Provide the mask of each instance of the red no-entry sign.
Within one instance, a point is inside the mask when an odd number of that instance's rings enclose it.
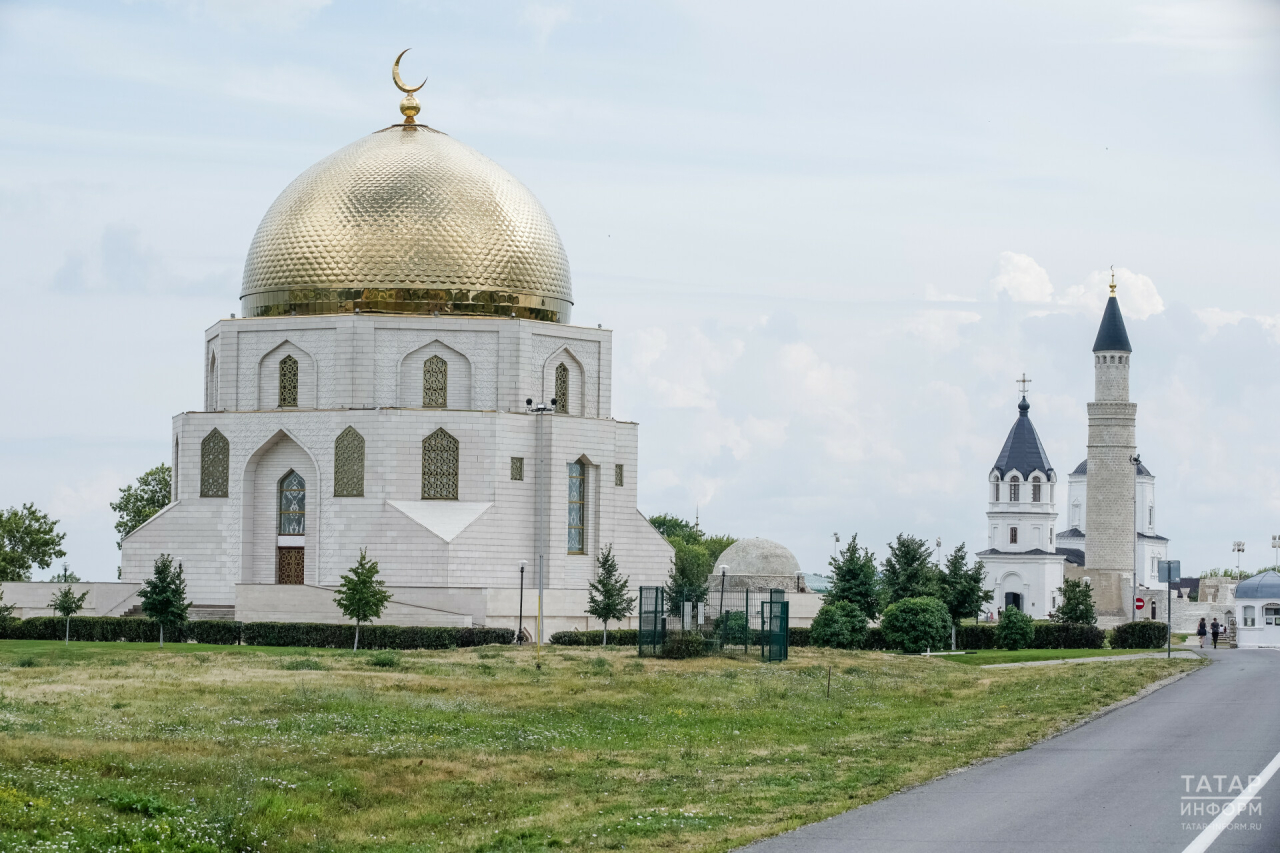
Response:
[[[1136,598],[1135,602],[1135,606],[1137,610],[1142,610],[1144,606],[1144,599],[1140,598]]]

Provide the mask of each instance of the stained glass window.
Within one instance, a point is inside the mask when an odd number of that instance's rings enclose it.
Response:
[[[287,355],[279,362],[279,407],[297,407],[298,401],[299,367],[297,361],[292,355]]]
[[[624,486],[624,464],[615,464],[615,486],[620,487]]]
[[[335,442],[334,481],[334,497],[364,497],[364,469],[365,441],[362,435],[353,427],[349,426],[340,433]]]
[[[423,408],[447,408],[447,380],[448,366],[446,361],[438,355],[433,355],[424,362],[423,373]]]
[[[459,445],[457,439],[441,427],[422,441],[422,500],[456,500],[458,496]]]
[[[224,498],[228,496],[229,448],[229,441],[219,430],[214,429],[201,441],[201,497],[209,497]]]
[[[305,480],[295,471],[289,471],[279,482],[279,512],[278,535],[303,535],[305,531]]]
[[[510,479],[514,481],[523,481],[524,477],[524,461],[523,457],[510,457]]]
[[[569,413],[569,371],[567,365],[562,362],[557,367],[555,373],[555,412],[560,413]]]
[[[586,466],[580,461],[568,464],[568,536],[567,553],[572,554],[584,554],[586,542]]]

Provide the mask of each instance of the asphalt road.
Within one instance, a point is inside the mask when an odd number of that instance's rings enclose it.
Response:
[[[1262,650],[1207,651],[1215,663],[1082,727],[1019,752],[746,848],[751,853],[830,853],[852,851],[895,853],[966,853],[970,851],[1117,851],[1183,851],[1200,837],[1223,803],[1229,803],[1242,791],[1231,788],[1234,776],[1245,786],[1280,754],[1280,651]],[[1280,777],[1280,772],[1257,793],[1258,799],[1206,848],[1215,851],[1280,852]]]

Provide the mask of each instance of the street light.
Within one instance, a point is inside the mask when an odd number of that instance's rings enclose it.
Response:
[[[516,641],[517,645],[523,645],[523,630],[522,626],[523,616],[523,585],[526,562],[522,560],[519,564],[520,584],[519,611],[517,637]]]
[[[1240,555],[1245,551],[1245,545],[1244,541],[1233,541],[1232,551],[1237,554],[1237,575],[1239,574],[1240,568]]]
[[[833,538],[834,542],[833,547],[833,559],[838,559],[838,547],[840,540],[839,533],[833,533]]]
[[[1271,537],[1272,541],[1273,552],[1278,554],[1272,565],[1280,566],[1280,535],[1274,535]]]

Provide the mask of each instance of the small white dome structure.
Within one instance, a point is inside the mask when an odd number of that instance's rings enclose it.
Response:
[[[791,551],[779,543],[763,538],[740,539],[723,552],[716,562],[714,574],[724,574],[727,585],[732,588],[744,587],[755,590],[765,590],[776,588],[798,591],[806,591],[801,566]]]

